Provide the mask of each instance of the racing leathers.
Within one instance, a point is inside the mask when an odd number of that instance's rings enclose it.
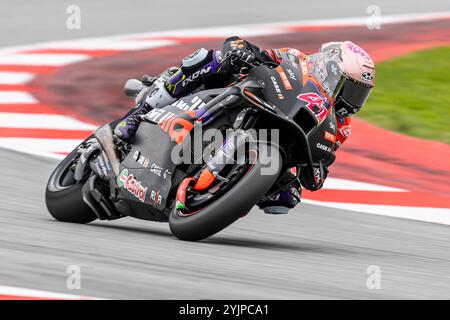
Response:
[[[249,63],[256,62],[276,67],[281,61],[276,51],[285,51],[300,58],[301,52],[295,49],[288,48],[268,50],[263,50],[251,43],[238,37],[232,37],[225,40],[222,51],[214,50],[200,49],[183,59],[181,66],[177,70],[172,68],[163,73],[154,84],[155,88],[145,101],[131,110],[115,128],[114,133],[123,140],[132,141],[139,125],[141,116],[147,113],[154,108],[161,108],[168,105],[200,88],[205,89],[224,87],[233,82],[239,74],[244,72]],[[291,184],[284,190],[257,205],[266,213],[275,214],[286,213],[298,204],[301,194],[301,187],[314,191],[321,188],[329,170],[325,167],[312,178],[300,172],[300,179]],[[351,132],[350,117],[343,118],[337,117],[337,130],[335,150],[344,142]],[[291,181],[295,176],[295,172],[289,170],[285,175],[286,181]]]

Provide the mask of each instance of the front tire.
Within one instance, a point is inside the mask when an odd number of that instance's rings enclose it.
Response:
[[[210,236],[222,230],[234,222],[242,216],[244,212],[248,212],[264,195],[273,185],[277,179],[281,170],[282,159],[278,149],[273,146],[268,146],[271,161],[277,161],[277,169],[270,174],[260,174],[264,169],[264,165],[259,152],[257,160],[245,175],[228,191],[218,199],[212,203],[190,215],[181,215],[175,207],[172,211],[169,220],[170,230],[179,240],[196,241],[201,240]]]
[[[82,198],[82,191],[83,183],[76,182],[73,178],[73,174],[70,167],[77,156],[77,149],[75,149],[60,163],[58,165],[52,173],[49,179],[46,190],[46,205],[48,210],[52,217],[59,221],[65,222],[85,224],[93,221],[97,219],[97,217],[90,207],[85,204]]]

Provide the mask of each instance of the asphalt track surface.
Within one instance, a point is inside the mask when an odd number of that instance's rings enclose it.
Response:
[[[0,204],[0,284],[5,285],[109,298],[190,299],[204,298],[245,299],[363,298],[425,298],[450,299],[450,234],[447,226],[349,212],[302,204],[288,215],[275,217],[265,215],[256,209],[226,230],[200,243],[189,243],[176,240],[170,233],[167,225],[135,220],[128,218],[112,222],[96,222],[89,225],[72,225],[53,221],[46,211],[44,203],[45,183],[56,162],[52,160],[1,150],[0,165],[2,176]],[[26,23],[20,26],[23,17],[6,21],[11,28],[22,28],[23,35],[3,37],[0,45],[17,45],[30,42],[61,39],[65,32],[35,29],[32,34]],[[142,23],[129,28],[121,22],[121,28],[110,27],[100,14],[97,31],[89,31],[89,36],[155,30]],[[80,265],[82,274],[81,290],[70,291],[66,288],[67,268],[71,265]],[[367,269],[371,264],[381,268],[381,290],[369,290],[366,285]],[[32,6],[20,12],[30,19],[35,15],[49,14],[48,22],[57,8],[50,6],[50,0],[37,11],[31,11],[38,1],[27,2]],[[355,6],[340,5],[340,13],[324,13],[310,18],[362,15]],[[184,17],[182,22],[169,24],[159,23],[161,29],[189,26]],[[120,15],[124,8],[113,4],[107,11],[111,17]],[[408,12],[421,11],[426,4],[408,3]],[[435,7],[427,2],[427,11],[443,10],[444,2],[437,2]],[[16,1],[8,7],[19,11],[26,1]],[[272,20],[292,20],[300,17],[275,15]],[[217,23],[236,23],[237,17],[222,18]],[[250,12],[251,0],[241,13]],[[209,18],[204,25],[216,23]],[[200,22],[192,21],[191,27]],[[0,17],[1,24],[6,20]]]
[[[42,203],[46,179],[56,162],[30,156],[25,157],[3,150],[0,165],[2,169],[2,185],[0,251],[0,282],[6,285],[109,298],[189,299],[206,298],[240,299],[367,298],[450,298],[450,235],[448,227],[444,226],[303,205],[286,216],[267,216],[257,209],[224,231],[200,243],[181,242],[172,236],[166,224],[143,222],[129,218],[111,222],[97,222],[87,225],[60,223],[52,220]],[[81,266],[82,290],[66,290],[66,270],[69,265]],[[369,290],[366,285],[368,265],[378,265],[381,270],[381,290]]]

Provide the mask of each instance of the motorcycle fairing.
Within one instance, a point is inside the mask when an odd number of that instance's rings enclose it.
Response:
[[[119,176],[116,180],[117,187],[120,191],[118,199],[124,198],[131,203],[135,213],[142,210],[142,204],[149,212],[160,213],[168,206],[168,199],[172,186],[172,178],[179,158],[172,159],[172,151],[177,144],[184,144],[184,140],[190,133],[194,127],[195,115],[197,110],[225,89],[213,89],[186,96],[173,104],[160,109],[154,109],[145,116],[143,121],[140,125],[135,137],[135,142],[127,157],[122,161]],[[129,185],[125,183],[129,178]],[[189,139],[187,139],[187,145],[189,145]]]
[[[296,65],[287,55],[286,53],[282,53],[283,59],[280,65],[277,69],[272,69],[265,67],[257,67],[251,70],[248,77],[263,82],[263,88],[262,92],[267,101],[274,105],[286,115],[297,123],[303,130],[306,134],[311,152],[312,161],[317,164],[320,160],[324,163],[332,162],[334,158],[334,142],[336,134],[336,121],[330,100],[323,94],[323,90],[315,79],[307,75],[303,77],[306,72],[303,68],[307,68],[305,64]],[[288,76],[289,84],[286,83],[284,74]],[[281,92],[281,96],[276,92]]]
[[[176,143],[164,132],[157,125],[145,122],[142,122],[136,134],[135,141],[131,150],[127,157],[122,162],[120,168],[120,173],[116,180],[116,186],[120,190],[118,199],[124,198],[140,208],[145,203],[147,210],[161,212],[166,208],[167,200],[172,184],[171,180],[176,166],[171,159],[171,153],[172,149]]]
[[[334,150],[336,139],[337,129],[336,118],[332,110],[327,116],[318,127],[317,127],[308,134],[308,138],[310,145],[312,158],[314,163],[319,163],[319,161],[327,165],[327,166],[331,164],[334,159]]]
[[[263,67],[258,67],[251,70],[248,77],[250,77],[262,80],[264,84],[263,94],[269,102],[278,107],[283,113],[294,119],[301,109],[307,110],[313,117],[317,125],[321,124],[328,115],[331,105],[330,99],[324,95],[323,89],[318,82],[310,76],[304,77],[306,65],[297,65],[289,58],[288,53],[282,52],[282,61],[278,67],[274,69]]]

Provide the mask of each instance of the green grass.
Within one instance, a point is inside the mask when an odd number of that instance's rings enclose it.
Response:
[[[403,57],[377,64],[376,69],[376,84],[366,104],[358,116],[380,127],[408,135],[428,139],[441,141],[450,144],[450,47],[442,47],[424,51],[413,53]]]

